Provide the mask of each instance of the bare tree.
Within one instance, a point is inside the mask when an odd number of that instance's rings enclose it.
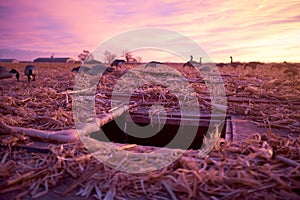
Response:
[[[133,62],[131,63],[137,63],[137,59],[134,58],[132,54],[133,53],[131,53],[127,50],[123,50],[122,56],[124,56],[126,60],[127,63]]]
[[[87,50],[83,50],[83,52],[78,55],[78,58],[81,59],[79,60],[83,62],[87,60],[93,60],[94,58],[92,54],[93,53],[91,53]]]
[[[137,58],[136,58],[138,63],[141,63],[142,59],[139,55]]]
[[[105,51],[104,54],[104,58],[105,62],[110,63],[117,57],[117,55],[108,51]]]
[[[125,57],[127,63],[128,61],[129,63],[129,58],[132,56],[129,51],[125,49],[124,51],[123,49],[122,56]]]

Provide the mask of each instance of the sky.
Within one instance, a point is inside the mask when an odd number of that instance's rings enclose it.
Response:
[[[50,57],[53,53],[55,57],[72,57],[77,60],[77,55],[85,49],[92,52],[104,42],[113,38],[127,31],[152,27],[171,30],[190,39],[199,45],[207,54],[206,56],[193,54],[195,61],[202,57],[213,62],[230,62],[229,56],[233,56],[234,61],[292,62],[300,62],[300,0],[273,0],[251,1],[231,0],[225,1],[221,0],[205,1],[160,0],[148,1],[135,0],[129,1],[114,0],[110,1],[104,0],[71,1],[65,0],[38,1],[34,0],[12,0],[8,1],[0,0],[0,58],[13,58],[21,60],[32,60],[38,57]],[[141,56],[143,61],[157,60],[162,61],[176,61],[189,60],[190,56],[167,52],[168,44],[162,49],[129,49],[128,45],[121,48],[132,52],[133,56]],[[186,47],[181,37],[168,38],[162,34],[160,38],[180,47],[184,51]],[[121,52],[113,52],[115,49],[106,49],[111,52],[121,56]],[[151,40],[151,36],[145,34],[144,41]],[[135,37],[129,36],[128,41],[135,42]]]

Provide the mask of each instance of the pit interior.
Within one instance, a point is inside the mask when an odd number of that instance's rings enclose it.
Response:
[[[169,148],[190,149],[200,149],[203,142],[204,135],[208,136],[208,132],[209,126],[214,127],[214,124],[218,124],[224,127],[219,130],[220,137],[225,139],[229,136],[230,139],[232,134],[230,130],[231,121],[229,116],[224,117],[220,115],[212,115],[204,114],[199,116],[195,115],[186,115],[182,116],[177,113],[168,114],[164,116],[153,116],[150,118],[148,113],[143,113],[127,112],[116,119],[102,126],[100,132],[95,132],[91,134],[92,138],[102,141],[108,141],[100,134],[104,134],[111,142],[131,144],[136,144],[146,146],[165,147]],[[137,129],[136,125],[141,127]],[[161,122],[165,120],[165,124]]]

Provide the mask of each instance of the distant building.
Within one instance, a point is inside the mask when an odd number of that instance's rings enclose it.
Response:
[[[0,59],[0,62],[13,63],[19,63],[19,60],[15,59]]]
[[[55,57],[51,57],[49,58],[38,58],[33,61],[34,62],[38,63],[39,62],[49,62],[64,63],[75,63],[75,60],[74,59],[69,57],[63,58],[58,58],[60,57],[54,58]]]
[[[32,63],[32,61],[28,61],[23,60],[19,61],[19,63]]]

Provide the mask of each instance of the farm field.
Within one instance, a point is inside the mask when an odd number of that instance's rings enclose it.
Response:
[[[27,78],[23,73],[26,63],[2,63],[8,69],[15,69],[20,72],[20,82],[13,78],[0,80],[0,138],[0,199],[14,198],[25,199],[35,198],[44,199],[48,197],[70,199],[85,197],[103,199],[288,199],[300,199],[300,171],[300,82],[299,75],[284,74],[284,69],[270,68],[277,63],[268,63],[255,69],[239,67],[234,69],[228,65],[219,69],[224,85],[227,103],[227,114],[233,116],[232,120],[236,127],[233,141],[219,142],[205,158],[200,158],[197,150],[188,150],[173,163],[161,169],[147,173],[135,174],[126,173],[109,167],[95,159],[83,145],[80,140],[73,139],[68,142],[59,142],[43,138],[31,137],[13,128],[18,127],[48,131],[60,131],[76,129],[72,109],[72,96],[77,73],[70,71],[79,64],[36,63],[38,74],[35,81],[28,83]],[[118,80],[136,66],[136,64],[125,64],[111,72],[105,72],[96,88],[95,103],[95,111],[97,115],[105,115],[112,110],[108,94],[113,91]],[[178,63],[170,63],[169,66],[179,71],[189,82],[197,97],[202,112],[210,112],[211,105],[209,93],[200,74],[194,68],[184,67]],[[148,85],[135,90],[139,93],[146,95],[146,101],[151,99],[165,105],[166,110],[172,111],[178,109],[172,101],[174,97],[167,89],[158,85]],[[160,147],[120,144],[120,148],[136,152],[149,152]],[[139,80],[130,80],[122,83],[126,86]],[[187,96],[186,89],[181,92]],[[237,127],[242,124],[242,128]]]

